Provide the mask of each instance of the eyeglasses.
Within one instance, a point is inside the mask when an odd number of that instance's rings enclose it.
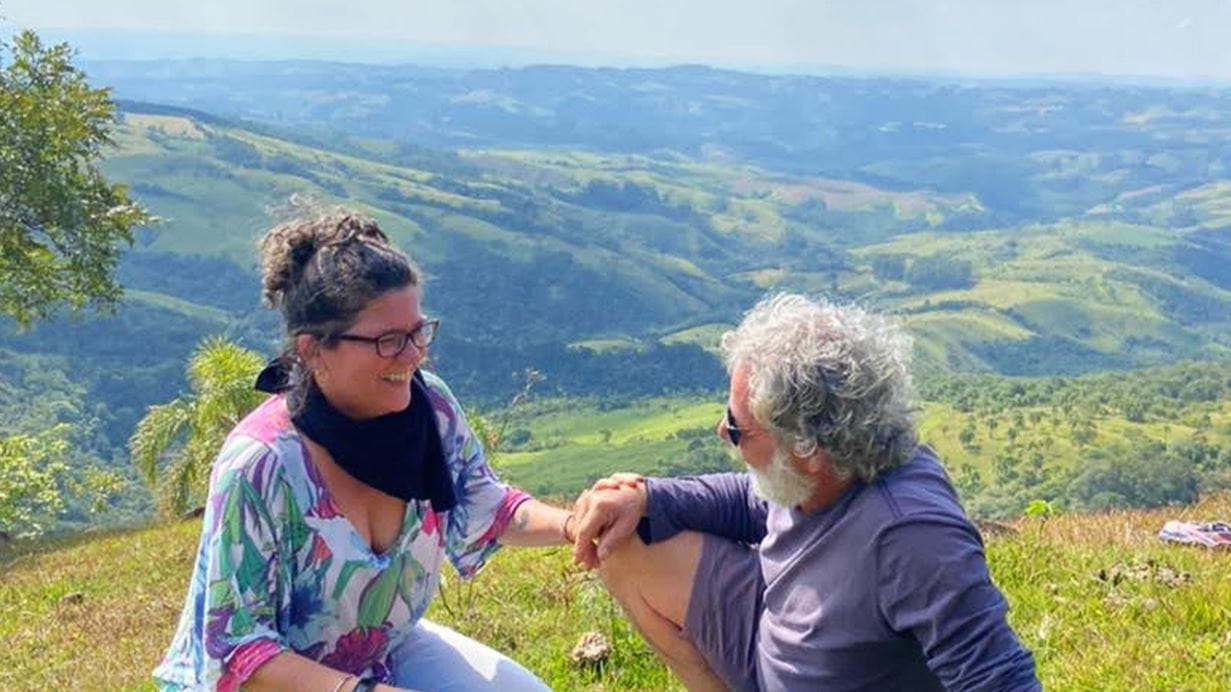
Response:
[[[336,335],[335,339],[368,343],[374,344],[379,357],[394,358],[400,355],[412,341],[417,348],[425,350],[434,340],[439,324],[438,318],[424,321],[414,329],[408,332],[402,331],[393,331],[374,337],[370,337],[345,333]]]
[[[728,439],[733,446],[738,447],[743,433],[734,419],[733,412],[729,406],[726,411],[726,430]]]

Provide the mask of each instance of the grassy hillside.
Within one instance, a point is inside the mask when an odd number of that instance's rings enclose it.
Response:
[[[658,398],[640,400],[628,406],[611,409],[582,400],[545,401],[515,414],[507,426],[505,448],[496,458],[503,477],[538,493],[575,493],[596,479],[618,470],[660,475],[734,468],[713,430],[725,407],[725,398],[717,393],[708,399]],[[950,402],[923,402],[919,415],[919,439],[934,448],[959,480],[966,474],[977,472],[989,485],[997,475],[997,461],[1008,457],[1024,463],[1038,453],[1048,474],[1060,475],[1078,468],[1084,458],[1100,450],[1119,449],[1145,440],[1174,446],[1197,442],[1231,452],[1231,399],[1187,406],[1165,416],[1152,415],[1146,420],[1131,420],[1121,411],[1092,412],[1049,405],[1008,405],[998,410],[964,410]]]
[[[884,189],[853,181],[775,173],[736,161],[702,161],[684,157],[553,150],[422,152],[412,160],[390,154],[388,141],[339,138],[330,145],[296,141],[197,116],[129,112],[107,169],[168,221],[164,231],[146,237],[148,251],[224,257],[250,268],[254,236],[268,223],[267,209],[301,190],[375,214],[435,277],[428,301],[454,328],[481,342],[574,343],[602,350],[644,339],[706,344],[709,324],[731,321],[765,290],[787,289],[822,292],[904,313],[918,338],[921,360],[940,368],[1036,375],[1128,367],[1231,352],[1231,243],[1208,214],[1190,225],[1169,217],[1133,224],[1109,220],[1106,209],[1055,224],[958,231],[986,219],[978,199],[970,195]],[[1216,204],[1226,185],[1209,183],[1191,190],[1166,188],[1166,199]],[[134,288],[173,293],[182,300],[200,299],[167,281],[147,280]]]
[[[782,289],[821,292],[903,313],[917,336],[921,361],[937,368],[1027,374],[1067,373],[1130,367],[1231,352],[1231,242],[1208,219],[1191,225],[1169,217],[1136,224],[1108,220],[1106,209],[1059,223],[975,231],[959,230],[988,219],[977,197],[920,190],[896,191],[847,180],[776,173],[735,161],[577,151],[473,150],[397,155],[397,145],[380,140],[340,137],[329,144],[296,141],[197,115],[148,114],[132,106],[107,168],[166,220],[163,231],[146,236],[144,251],[226,258],[250,274],[253,239],[268,222],[268,212],[297,190],[373,213],[434,277],[428,306],[447,317],[452,330],[482,344],[566,343],[603,351],[644,340],[711,345],[708,325],[733,321],[760,293]],[[148,303],[157,292],[172,294],[186,315],[200,316],[201,293],[164,276],[143,274],[133,286]],[[1196,189],[1166,189],[1166,199],[1210,201],[1223,193],[1219,183]],[[225,292],[244,291],[231,304],[255,307],[255,290],[229,285]]]
[[[1214,496],[1189,507],[1026,520],[1016,524],[1019,534],[986,537],[991,574],[1010,602],[1010,623],[1035,656],[1044,688],[1063,690],[1161,689],[1222,691],[1231,675],[1231,552],[1164,545],[1154,535],[1168,519],[1206,520],[1231,517],[1231,496]],[[152,689],[147,677],[168,643],[179,613],[199,529],[197,520],[136,531],[88,536],[14,556],[10,548],[0,569],[0,679],[4,689]],[[558,690],[678,690],[594,579],[571,565],[565,549],[511,550],[501,552],[468,592],[450,581],[428,615],[510,653]],[[609,659],[599,668],[579,667],[568,659],[569,650],[588,630],[603,633],[613,645]]]
[[[725,399],[717,395],[707,400],[674,397],[638,400],[630,405],[616,408],[593,401],[570,400],[541,402],[518,411],[510,419],[505,436],[505,450],[496,457],[500,472],[512,482],[540,494],[573,493],[614,471],[620,470],[655,475],[676,475],[684,472],[713,471],[735,467],[712,433],[713,427],[725,406]]]

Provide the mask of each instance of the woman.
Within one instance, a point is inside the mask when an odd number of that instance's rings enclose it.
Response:
[[[461,635],[421,619],[435,590],[445,556],[462,577],[472,576],[499,546],[564,544],[570,516],[501,483],[492,474],[456,400],[441,379],[420,369],[438,324],[421,313],[421,274],[406,256],[392,246],[373,221],[342,215],[277,226],[260,241],[264,301],[281,312],[288,341],[282,356],[261,374],[257,388],[277,392],[233,429],[214,464],[196,564],[177,633],[154,678],[162,689],[198,688],[340,692],[400,689],[545,689],[537,679],[511,660]]]

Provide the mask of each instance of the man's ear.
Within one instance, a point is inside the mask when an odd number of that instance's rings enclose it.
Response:
[[[816,446],[813,452],[807,456],[800,458],[805,470],[811,474],[819,473],[829,467],[830,463],[828,455],[820,446]]]

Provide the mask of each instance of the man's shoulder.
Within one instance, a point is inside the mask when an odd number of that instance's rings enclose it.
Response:
[[[968,523],[967,518],[948,476],[935,452],[927,445],[918,445],[902,464],[879,475],[867,488],[866,499],[883,509],[886,523],[896,523],[918,517],[928,517],[933,519],[950,518],[959,522]]]

